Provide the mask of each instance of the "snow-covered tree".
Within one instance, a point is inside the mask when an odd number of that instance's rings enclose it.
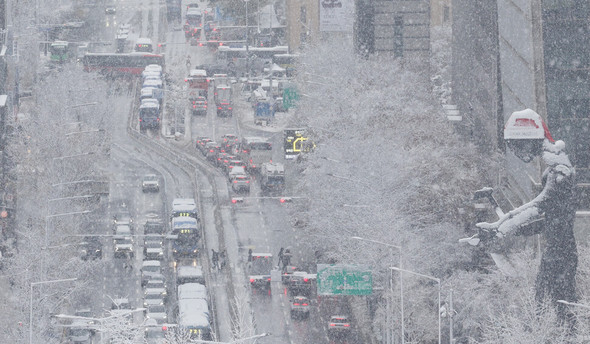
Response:
[[[100,175],[105,166],[110,139],[108,133],[112,128],[111,112],[107,101],[107,85],[94,75],[84,73],[75,65],[69,65],[58,73],[51,73],[38,83],[34,93],[37,98],[37,108],[31,110],[29,118],[19,123],[16,133],[25,147],[19,157],[18,217],[16,232],[18,236],[18,253],[11,257],[3,258],[3,278],[13,297],[1,299],[0,305],[10,316],[0,318],[0,338],[15,338],[14,342],[25,342],[28,335],[30,287],[33,282],[78,278],[68,285],[55,284],[39,285],[33,288],[34,342],[58,343],[63,329],[55,325],[50,315],[77,308],[82,300],[90,300],[97,295],[90,290],[96,283],[95,279],[103,269],[103,261],[87,262],[80,260],[78,245],[82,239],[76,235],[84,235],[95,218],[87,215],[55,216],[51,215],[93,209],[97,205],[91,201],[67,200],[49,201],[53,199],[81,196],[88,193],[88,188],[66,189],[54,185]],[[53,159],[80,154],[82,159]],[[84,159],[82,155],[91,151],[94,159]],[[80,104],[93,104],[86,106],[76,106]]]
[[[317,251],[326,251],[325,261],[352,262],[373,266],[374,279],[383,281],[388,275],[388,266],[397,265],[397,251],[392,258],[387,247],[378,245],[364,245],[348,238],[357,236],[401,246],[404,258],[404,268],[442,278],[465,265],[470,255],[468,249],[456,243],[464,234],[457,209],[472,197],[472,191],[486,184],[484,171],[489,162],[481,159],[473,146],[459,138],[447,122],[439,102],[432,95],[429,79],[405,69],[395,61],[381,55],[364,60],[356,57],[345,43],[335,42],[317,47],[305,54],[298,80],[302,96],[293,125],[308,127],[317,146],[313,153],[306,155],[301,167],[304,176],[296,191],[307,199],[301,210],[306,214],[304,231]],[[424,317],[436,319],[437,312],[432,295],[437,290],[427,281],[417,280],[404,289],[415,300],[424,300],[424,307],[412,307],[412,312],[407,312],[405,321],[416,326],[407,327],[407,336],[419,342],[428,342],[438,334],[431,320],[422,325],[420,321]]]

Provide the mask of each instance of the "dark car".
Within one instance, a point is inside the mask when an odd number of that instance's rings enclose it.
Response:
[[[98,237],[86,237],[84,241],[81,244],[81,260],[89,260],[102,259],[102,244]]]
[[[191,109],[193,115],[206,115],[207,113],[207,102],[206,98],[202,96],[198,96],[190,99],[190,103]]]
[[[214,141],[210,138],[206,137],[198,137],[196,141],[196,146],[204,155],[206,151],[206,144],[209,142]]]
[[[163,234],[165,230],[163,221],[160,219],[148,219],[144,225],[144,234]]]
[[[110,6],[105,8],[105,14],[110,15],[116,14],[116,8],[112,6]]]
[[[292,318],[308,318],[310,313],[310,301],[307,297],[303,296],[295,296],[291,301],[291,309],[290,313]]]

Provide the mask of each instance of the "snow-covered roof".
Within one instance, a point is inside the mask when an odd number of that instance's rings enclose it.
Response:
[[[184,300],[179,300],[178,304],[179,309],[178,324],[184,327],[209,328],[209,310],[208,305],[206,300],[200,299],[186,299]]]
[[[207,291],[206,287],[202,284],[198,283],[185,283],[187,284],[182,284],[178,286],[178,300],[187,299],[207,299]]]
[[[177,276],[180,277],[202,277],[203,275],[202,268],[199,266],[179,266],[177,269]]]

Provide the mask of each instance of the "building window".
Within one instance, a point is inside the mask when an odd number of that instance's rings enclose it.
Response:
[[[305,6],[301,6],[300,11],[300,22],[305,23],[307,22],[306,17],[306,8]]]

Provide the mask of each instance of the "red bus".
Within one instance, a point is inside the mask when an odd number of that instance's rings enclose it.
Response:
[[[93,72],[97,71],[103,73],[114,75],[118,74],[125,75],[141,75],[147,65],[154,64],[161,65],[164,71],[165,61],[164,55],[145,53],[139,53],[88,53],[84,55],[83,60],[84,70],[87,72]]]

